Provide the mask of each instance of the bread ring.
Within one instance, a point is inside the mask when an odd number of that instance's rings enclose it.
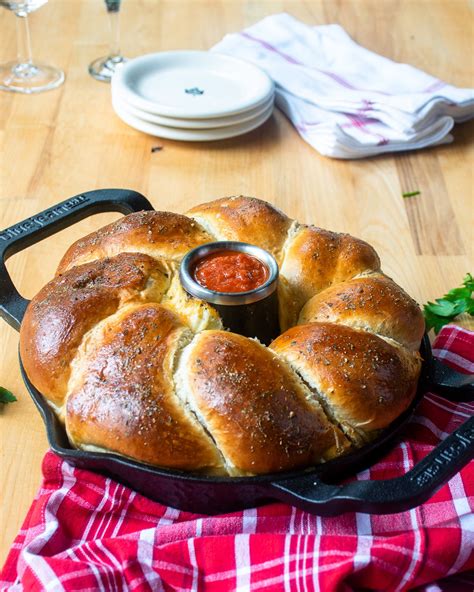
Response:
[[[380,270],[380,260],[371,245],[350,236],[299,224],[263,200],[240,196],[216,200],[193,208],[187,216],[164,212],[138,212],[116,221],[72,244],[60,262],[56,276],[31,300],[20,329],[21,358],[30,382],[42,393],[65,426],[71,444],[79,449],[112,452],[157,466],[211,474],[250,475],[308,467],[333,458],[374,438],[409,406],[415,394],[421,363],[417,353],[424,330],[423,315],[414,301]],[[185,293],[179,281],[179,262],[190,249],[214,240],[240,240],[272,252],[280,267],[279,303],[282,334],[267,348],[254,340],[225,330],[215,308]]]

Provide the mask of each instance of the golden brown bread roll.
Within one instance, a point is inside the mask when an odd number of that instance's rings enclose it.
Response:
[[[255,341],[233,333],[222,331],[206,331],[199,334],[186,349],[179,363],[177,379],[178,392],[202,420],[228,464],[229,472],[238,474],[245,473],[268,473],[317,463],[343,450],[346,441],[341,432],[327,420],[318,403],[312,399],[308,390],[292,371],[268,349]]]
[[[370,245],[352,237],[298,224],[264,201],[240,196],[218,200],[193,208],[187,216],[163,212],[144,212],[129,215],[72,244],[60,263],[57,276],[31,300],[20,331],[21,358],[30,381],[42,392],[66,426],[71,443],[78,448],[115,452],[153,465],[216,474],[258,474],[310,466],[338,455],[369,440],[407,408],[414,395],[420,367],[417,351],[424,327],[421,311],[406,293],[380,271],[380,260]],[[178,278],[179,261],[191,249],[203,243],[223,239],[246,241],[273,252],[280,266],[280,324],[284,332],[268,349],[252,339],[224,331],[217,310],[184,292]]]
[[[240,241],[255,244],[268,251],[280,262],[282,249],[293,221],[279,210],[262,200],[241,196],[236,196],[220,199],[196,206],[186,213],[199,223],[211,235],[216,237],[212,240],[227,240]]]
[[[425,324],[419,308],[415,301],[391,279],[384,275],[375,273],[367,276],[355,278],[332,286],[318,293],[305,304],[298,318],[298,324],[306,324],[312,322],[325,322],[338,323],[365,330],[393,339],[409,349],[415,351],[419,348],[420,342],[424,332]]]
[[[300,311],[304,304],[313,296],[331,285],[343,282],[365,272],[377,271],[380,267],[380,260],[374,249],[365,242],[346,234],[339,234],[312,226],[300,226],[293,229],[293,234],[288,241],[281,266],[281,274],[284,278],[283,289],[284,308],[281,325],[283,330],[296,323]]]
[[[20,353],[27,375],[38,390],[56,406],[61,406],[67,390],[71,363],[84,337],[95,325],[115,312],[126,303],[133,300],[142,301],[152,300],[159,301],[169,286],[170,270],[166,262],[153,259],[145,255],[124,253],[112,259],[105,259],[73,268],[65,275],[54,278],[37,294],[28,307],[21,327]]]
[[[404,348],[388,343],[378,336],[342,325],[330,323],[311,323],[293,327],[277,338],[270,346],[279,356],[286,360],[308,385],[327,413],[356,444],[371,438],[371,432],[386,427],[407,408],[414,395],[421,362],[418,355],[413,355]]]
[[[179,261],[190,249],[215,239],[210,236],[192,220],[185,216],[169,212],[149,211],[143,211],[128,215],[76,241],[68,250],[63,257],[58,267],[57,273],[59,274],[74,266],[106,257],[111,257],[123,252],[140,252],[155,257],[162,257],[169,260]]]
[[[222,459],[213,443],[193,414],[186,409],[177,396],[173,384],[174,358],[179,348],[189,341],[192,335],[181,323],[177,316],[159,305],[144,304],[137,306],[129,306],[107,320],[90,339],[76,361],[77,368],[66,405],[66,428],[71,442],[85,449],[114,451],[150,463],[174,468],[215,470],[222,467]]]

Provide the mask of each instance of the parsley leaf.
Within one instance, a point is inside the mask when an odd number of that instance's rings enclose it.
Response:
[[[443,297],[435,300],[435,302],[429,302],[424,305],[424,313],[427,330],[433,328],[436,334],[438,333],[443,326],[449,323],[459,315],[465,313],[474,316],[474,300],[473,296],[474,288],[474,278],[469,272],[464,278],[462,286],[451,290]]]
[[[408,198],[416,196],[421,194],[421,191],[417,190],[416,191],[406,192],[402,193],[402,197],[404,198]]]
[[[17,401],[17,399],[13,394],[12,392],[7,389],[3,387],[0,387],[0,404],[4,404],[11,403]]]

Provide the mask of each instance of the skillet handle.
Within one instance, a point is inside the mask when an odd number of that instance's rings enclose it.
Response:
[[[458,401],[469,401],[474,399],[474,375],[462,373],[455,370],[432,355],[431,350],[431,346],[428,338],[426,334],[423,343],[425,350],[424,354],[428,361],[427,373],[424,386],[425,390],[432,390],[438,394],[448,399]]]
[[[403,476],[393,479],[374,481],[357,481],[344,485],[326,484],[313,475],[284,480],[272,483],[271,495],[275,498],[320,515],[331,516],[350,511],[355,511],[373,514],[384,514],[401,512],[422,504],[467,463],[474,458],[474,417],[472,417],[443,441],[428,455]]]
[[[22,221],[0,232],[0,316],[15,329],[18,331],[29,301],[20,295],[13,283],[5,265],[5,261],[14,254],[93,214],[108,211],[118,211],[124,214],[144,210],[152,210],[153,206],[144,196],[132,190],[116,189],[101,189],[80,194],[68,199]]]

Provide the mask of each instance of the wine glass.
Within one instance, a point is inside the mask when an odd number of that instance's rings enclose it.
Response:
[[[110,82],[112,76],[118,67],[127,60],[120,54],[120,38],[119,15],[121,0],[105,0],[106,7],[109,18],[111,37],[109,55],[94,60],[89,66],[89,72],[91,76],[100,81]]]
[[[28,20],[28,14],[39,8],[47,2],[47,0],[0,0],[0,5],[9,10],[13,11],[17,17],[17,41],[18,45],[17,60],[0,65],[0,89],[28,94],[40,92],[56,88],[63,83],[65,77],[63,71],[54,67],[33,62],[32,57],[30,36]]]

